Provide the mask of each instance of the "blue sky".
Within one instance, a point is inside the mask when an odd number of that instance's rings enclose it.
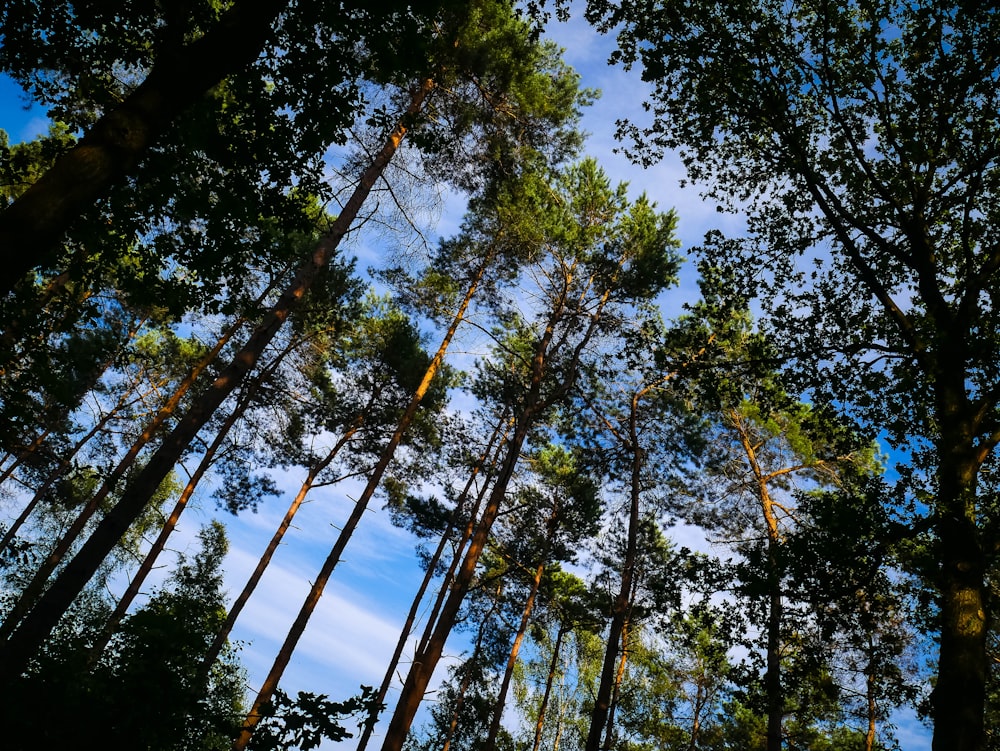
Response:
[[[367,514],[337,569],[281,683],[288,690],[315,691],[339,699],[357,692],[359,684],[378,685],[421,574],[416,564],[411,536],[392,526],[383,513]],[[568,24],[552,23],[548,35],[566,49],[565,59],[583,75],[582,85],[602,90],[602,97],[584,114],[583,127],[590,135],[585,152],[596,158],[614,181],[628,181],[633,197],[644,191],[664,209],[677,209],[682,250],[698,244],[709,228],[737,234],[744,228],[741,217],[718,213],[714,204],[703,202],[693,187],[679,188],[684,169],[676,155],[668,154],[659,165],[640,169],[615,152],[614,121],[623,116],[642,117],[640,105],[647,92],[637,73],[609,68],[605,62],[614,40],[600,37],[577,14]],[[240,656],[248,670],[250,689],[258,687],[337,532],[335,527],[347,514],[358,487],[345,484],[315,491],[297,518],[287,544],[283,545],[239,622],[233,638],[245,645]],[[300,473],[292,472],[278,476],[287,496],[266,503],[258,513],[227,519],[232,549],[225,565],[232,595],[239,590],[301,481]],[[32,138],[46,130],[45,114],[38,108],[26,109],[21,90],[8,79],[0,76],[0,125],[15,142]],[[215,514],[209,503],[190,509],[170,547],[176,550],[190,544],[199,526]],[[920,751],[930,747],[928,731],[911,717],[900,716],[897,721],[903,751]],[[664,314],[670,318],[680,312],[682,303],[696,298],[695,277],[689,263],[678,288],[663,297]],[[446,200],[439,231],[456,226],[461,218],[461,202]],[[463,645],[456,639],[445,654],[456,658]]]
[[[43,109],[32,103],[27,98],[20,86],[6,76],[0,75],[0,129],[7,131],[10,141],[14,143],[33,139],[47,130],[48,122]]]

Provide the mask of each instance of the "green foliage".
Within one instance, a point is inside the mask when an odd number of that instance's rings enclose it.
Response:
[[[49,168],[57,156],[74,144],[76,139],[66,125],[58,123],[49,126],[47,135],[39,137],[33,141],[10,145],[8,133],[0,129],[0,191],[1,209],[13,201]]]
[[[305,751],[316,748],[325,740],[337,742],[353,736],[340,724],[343,717],[365,717],[370,713],[378,711],[376,693],[371,687],[363,686],[361,694],[341,702],[335,702],[322,695],[300,691],[294,700],[281,690],[276,690],[272,699],[261,710],[261,718],[247,747],[253,751],[275,751],[295,748]]]
[[[87,629],[99,629],[108,604],[100,602],[57,635],[22,678],[6,687],[3,711],[7,748],[24,749],[75,744],[112,749],[191,750],[219,751],[229,747],[243,703],[243,675],[229,653],[204,673],[200,657],[224,618],[221,564],[227,546],[221,525],[215,524],[200,532],[201,549],[191,561],[183,559],[165,586],[155,593],[146,605],[127,618],[103,655],[96,659],[89,653]]]

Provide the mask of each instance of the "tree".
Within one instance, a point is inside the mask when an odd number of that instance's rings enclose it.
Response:
[[[512,312],[502,319],[507,334],[498,340],[495,359],[484,366],[478,389],[483,397],[515,404],[513,423],[500,467],[468,548],[430,639],[414,660],[386,734],[383,751],[399,751],[448,638],[502,506],[528,436],[550,411],[569,397],[592,341],[618,328],[622,317],[639,301],[647,300],[672,283],[676,267],[670,215],[657,213],[645,196],[629,205],[624,184],[613,189],[608,179],[591,159],[563,170],[554,182],[548,203],[539,206],[538,222],[544,241],[527,277],[537,285],[531,294],[540,307],[534,321],[527,321]]]
[[[504,521],[513,526],[512,535],[505,541],[499,534],[496,542],[506,556],[510,556],[517,567],[530,575],[530,582],[518,626],[513,639],[492,713],[486,739],[482,747],[486,751],[495,749],[509,689],[522,644],[528,629],[547,568],[562,562],[575,562],[577,546],[596,532],[600,515],[600,506],[595,482],[578,464],[574,455],[561,446],[552,445],[543,448],[530,458],[531,468],[540,480],[538,485],[524,488],[515,500],[516,506]]]
[[[244,188],[272,183],[269,200],[276,199],[299,178],[314,186],[319,157],[331,142],[342,139],[359,103],[357,86],[363,73],[386,76],[404,60],[396,43],[411,53],[422,47],[423,22],[439,8],[431,3],[419,13],[399,5],[289,3],[285,0],[269,0],[265,4],[194,2],[165,9],[153,2],[117,2],[81,8],[61,0],[43,3],[13,2],[6,5],[0,21],[5,41],[0,67],[52,108],[55,119],[84,130],[85,135],[0,214],[0,241],[10,273],[6,293],[33,268],[52,269],[63,233],[93,219],[95,202],[108,201],[119,228],[131,223],[119,189],[130,181],[138,200],[154,199],[153,212],[181,208],[189,198],[182,193],[197,185],[199,160],[270,175],[245,182]],[[233,108],[240,110],[248,139],[238,148],[212,132]],[[22,252],[26,242],[47,249],[44,258]],[[84,246],[69,258],[77,264],[96,249]],[[162,181],[165,176],[176,184],[171,189]]]
[[[78,743],[112,749],[195,749],[222,751],[228,747],[243,700],[243,674],[229,651],[221,657],[207,674],[200,671],[201,654],[224,616],[221,564],[227,545],[221,525],[213,524],[200,533],[200,549],[191,560],[183,558],[164,587],[155,593],[147,604],[126,619],[109,649],[95,665],[87,658],[88,627],[100,631],[104,607],[99,593],[88,606],[92,611],[65,627],[12,686],[3,707],[7,746],[15,750]]]
[[[706,192],[724,207],[746,207],[750,236],[738,242],[713,236],[705,250],[706,266],[732,276],[739,296],[756,295],[765,312],[764,322],[794,354],[799,385],[830,395],[875,427],[885,427],[895,447],[905,446],[924,471],[914,492],[928,492],[931,502],[926,516],[911,519],[915,531],[925,524],[933,530],[936,567],[928,582],[937,594],[938,667],[932,705],[935,751],[983,749],[988,632],[986,572],[992,564],[997,538],[992,488],[981,487],[981,471],[1000,441],[995,365],[1000,349],[995,308],[1000,282],[995,207],[1000,149],[995,112],[1000,94],[994,84],[1000,62],[1000,30],[995,13],[975,3],[745,2],[724,8],[707,3],[672,5],[640,0],[613,6],[592,1],[589,16],[607,30],[622,25],[615,60],[642,63],[644,78],[653,84],[651,125],[626,125],[638,158],[651,163],[667,147],[681,148],[692,178],[712,181]]]

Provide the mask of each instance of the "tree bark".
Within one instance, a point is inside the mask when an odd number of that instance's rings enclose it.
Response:
[[[618,662],[612,693],[612,698],[610,703],[606,725],[603,751],[610,751],[613,745],[615,715],[620,697],[621,689],[625,673],[628,655],[629,622],[627,618],[621,631],[620,658]],[[635,594],[634,590],[630,599],[634,599]]]
[[[95,573],[104,559],[142,512],[152,495],[169,473],[185,449],[218,408],[257,363],[264,350],[330,259],[356,217],[367,196],[395,153],[409,128],[409,120],[418,113],[434,82],[427,79],[415,90],[411,103],[403,119],[390,134],[387,142],[365,171],[353,193],[329,231],[320,241],[311,258],[299,269],[291,283],[231,363],[196,402],[167,437],[116,505],[102,521],[78,553],[0,649],[0,680],[16,677],[50,633],[61,616]]]
[[[528,626],[545,567],[545,563],[541,562],[537,567],[532,580],[532,587],[528,595],[516,635],[511,647],[492,717],[486,740],[482,747],[484,751],[494,751],[506,702],[506,697],[511,681],[521,645]]]
[[[937,683],[932,694],[932,714],[934,722],[933,751],[981,751],[987,746],[984,720],[988,658],[986,604],[988,593],[986,582],[986,557],[976,521],[976,486],[980,461],[972,455],[974,443],[971,430],[939,410],[941,433],[936,529],[938,534],[941,566],[940,573],[940,633]]]
[[[765,573],[767,581],[768,601],[768,611],[766,633],[766,657],[765,690],[767,714],[767,751],[781,751],[782,746],[784,703],[781,662],[781,630],[783,615],[781,576],[777,555],[781,539],[773,500],[770,494],[769,480],[774,473],[766,473],[758,460],[757,451],[747,425],[737,410],[731,408],[725,416],[736,431],[754,479],[757,498],[765,525],[767,540],[767,555],[768,569]]]
[[[630,507],[625,556],[622,565],[621,583],[613,605],[612,616],[602,670],[585,746],[585,751],[599,751],[602,734],[607,724],[616,672],[618,645],[622,638],[631,605],[631,598],[638,555],[638,539],[640,516],[641,471],[645,455],[637,444],[629,440],[628,447],[632,454],[630,489]],[[635,435],[637,401],[634,397],[630,420],[633,429],[629,432]]]
[[[279,14],[288,4],[287,0],[262,0],[252,3],[244,0],[235,3],[201,39],[178,48],[162,50],[145,80],[117,106],[105,113],[74,147],[60,157],[47,172],[0,215],[0,263],[5,270],[0,296],[5,295],[32,269],[52,260],[61,237],[82,212],[132,173],[140,159],[163,132],[189,107],[225,78],[247,66],[261,51]]]

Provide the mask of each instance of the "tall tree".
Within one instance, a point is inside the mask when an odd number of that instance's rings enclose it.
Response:
[[[721,531],[747,560],[743,585],[750,591],[760,593],[766,602],[762,627],[766,667],[764,677],[767,723],[766,751],[780,751],[784,742],[782,724],[786,711],[787,697],[782,676],[785,638],[789,631],[786,584],[791,575],[784,550],[787,533],[796,527],[799,516],[793,489],[806,486],[835,487],[843,477],[857,477],[876,469],[874,447],[823,410],[792,402],[772,384],[741,384],[724,397],[706,457],[707,472],[718,484],[705,497],[707,508],[694,511],[718,535]]]
[[[634,153],[649,164],[667,147],[680,147],[693,177],[712,181],[706,191],[724,206],[745,206],[751,235],[743,241],[712,240],[706,252],[709,265],[730,271],[741,295],[756,295],[766,314],[764,320],[794,352],[800,384],[830,395],[887,433],[925,468],[918,491],[932,498],[925,518],[912,518],[915,530],[925,522],[933,529],[936,566],[927,581],[937,594],[939,659],[932,705],[935,751],[983,749],[988,636],[986,575],[998,545],[993,488],[981,487],[981,471],[1000,441],[1000,393],[995,380],[1000,347],[995,308],[1000,282],[996,203],[1000,141],[994,113],[1000,97],[995,81],[1000,65],[1000,26],[993,10],[974,3],[834,2],[744,2],[724,8],[709,3],[669,4],[638,0],[613,5],[592,1],[590,15],[606,29],[620,28],[618,60],[642,63],[644,78],[652,83],[653,123],[625,128],[637,140]]]
[[[511,527],[507,536],[496,535],[499,539],[497,543],[506,556],[512,556],[518,568],[530,577],[519,623],[508,655],[483,748],[487,751],[495,749],[507,700],[507,695],[525,636],[541,591],[543,578],[551,566],[564,562],[575,562],[578,546],[596,532],[601,511],[595,482],[578,463],[572,453],[561,446],[552,445],[543,448],[530,457],[530,468],[540,481],[537,485],[525,487],[512,502],[516,505],[504,520]]]
[[[594,340],[617,328],[631,306],[660,292],[673,281],[677,263],[673,252],[672,217],[658,213],[644,197],[630,205],[624,184],[612,189],[610,181],[591,159],[564,170],[555,182],[547,204],[541,204],[538,219],[544,241],[526,276],[537,284],[531,295],[540,302],[536,322],[528,322],[511,313],[503,320],[508,332],[498,343],[498,358],[486,366],[479,390],[482,394],[516,403],[514,422],[496,478],[463,561],[429,641],[413,662],[386,734],[383,751],[398,751],[402,746],[486,546],[528,437],[542,418],[568,397]]]

